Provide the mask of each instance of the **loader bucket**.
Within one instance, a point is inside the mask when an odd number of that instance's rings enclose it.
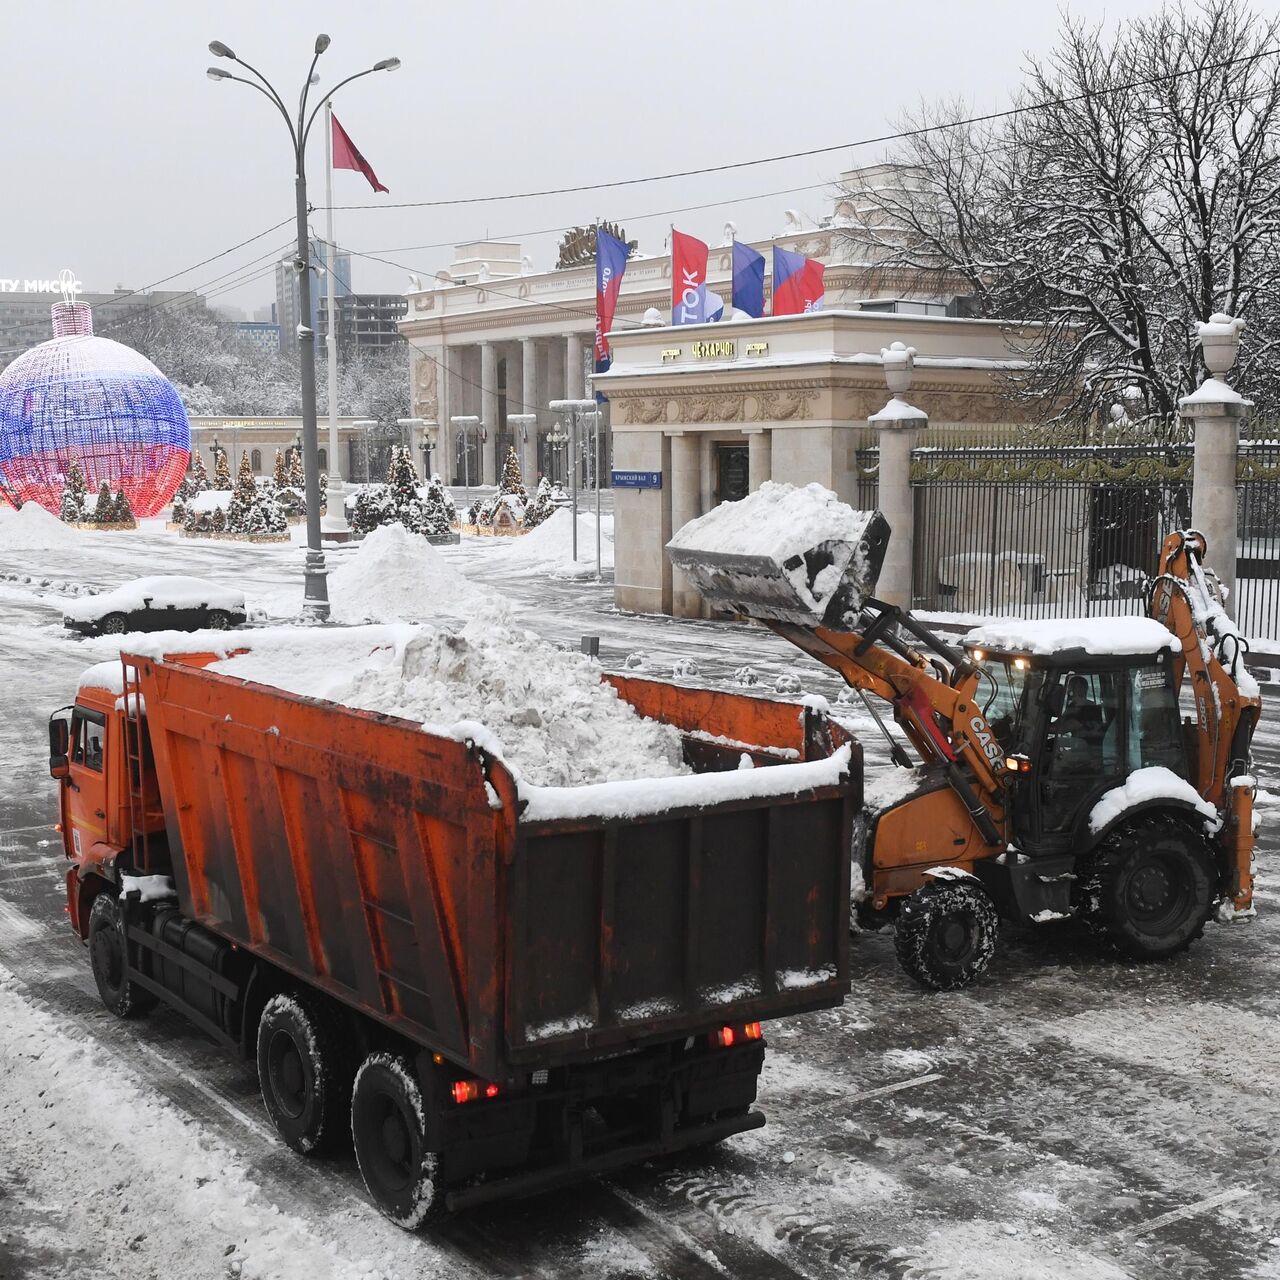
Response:
[[[865,600],[874,592],[891,529],[880,511],[855,511],[815,484],[803,488],[771,483],[737,503],[724,503],[680,529],[666,547],[673,566],[683,573],[707,603],[715,609],[804,626],[824,625],[836,629],[852,629]]]

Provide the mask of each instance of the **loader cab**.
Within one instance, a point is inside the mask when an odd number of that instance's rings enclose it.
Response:
[[[1147,619],[1100,619],[1054,625],[1062,634],[1061,644],[1046,642],[1046,635],[987,635],[987,643],[966,645],[986,676],[987,718],[1005,751],[1010,795],[1009,835],[1019,850],[1032,855],[1080,851],[1089,841],[1089,814],[1102,795],[1142,768],[1161,766],[1186,779],[1190,775],[1180,722],[1172,637],[1162,626]],[[1051,636],[1050,624],[1037,624]]]

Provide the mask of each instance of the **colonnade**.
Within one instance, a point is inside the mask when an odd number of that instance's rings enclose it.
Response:
[[[583,398],[588,392],[586,359],[594,336],[590,331],[576,331],[548,337],[526,337],[507,341],[487,340],[471,343],[453,340],[429,353],[437,362],[438,453],[433,467],[450,481],[463,479],[460,468],[455,476],[460,443],[455,434],[461,429],[468,431],[473,457],[478,453],[478,472],[470,475],[471,483],[496,484],[502,463],[498,450],[498,437],[508,417],[521,414],[537,414],[536,430],[532,425],[509,426],[527,487],[535,486],[539,472],[538,439],[558,424],[557,416],[546,407],[551,400]],[[452,417],[474,416],[480,419],[478,427],[454,428]]]

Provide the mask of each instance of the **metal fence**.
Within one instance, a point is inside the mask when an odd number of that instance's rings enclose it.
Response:
[[[1236,620],[1246,636],[1280,639],[1280,423],[1255,423],[1247,427],[1241,445],[1237,474],[1239,552],[1237,562]]]
[[[919,609],[990,616],[1055,617],[1137,613],[1143,610],[1143,582],[1154,570],[1165,530],[1188,525],[1190,519],[1192,447],[1182,427],[1140,438],[1126,427],[930,427],[911,458],[916,514],[913,599]]]

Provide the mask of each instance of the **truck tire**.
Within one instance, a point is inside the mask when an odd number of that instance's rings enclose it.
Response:
[[[127,955],[124,919],[117,899],[112,892],[103,891],[94,898],[89,917],[88,944],[91,968],[99,994],[105,1007],[118,1018],[127,1019],[142,1015],[154,1008],[157,1002],[155,996],[127,979]]]
[[[1183,821],[1169,816],[1154,816],[1137,819],[1109,835],[1091,857],[1083,878],[1082,913],[1089,926],[1120,952],[1136,960],[1161,960],[1187,948],[1202,933],[1215,901],[1215,862],[1207,840]]]
[[[289,1146],[305,1156],[340,1148],[348,1134],[347,1117],[353,1076],[339,1030],[321,1002],[305,995],[279,994],[267,1001],[258,1024],[257,1061],[260,1086],[266,1110],[276,1130]]]
[[[995,951],[999,917],[989,896],[978,882],[967,880],[930,880],[903,901],[895,926],[895,948],[903,969],[922,984],[935,990],[954,990],[971,984],[986,970]]]
[[[411,1062],[405,1055],[377,1051],[367,1056],[356,1075],[352,1097],[351,1128],[357,1162],[368,1192],[381,1212],[398,1226],[411,1231],[445,1214],[444,1197],[438,1179],[439,1155],[426,1150],[424,1128],[425,1102]]]

